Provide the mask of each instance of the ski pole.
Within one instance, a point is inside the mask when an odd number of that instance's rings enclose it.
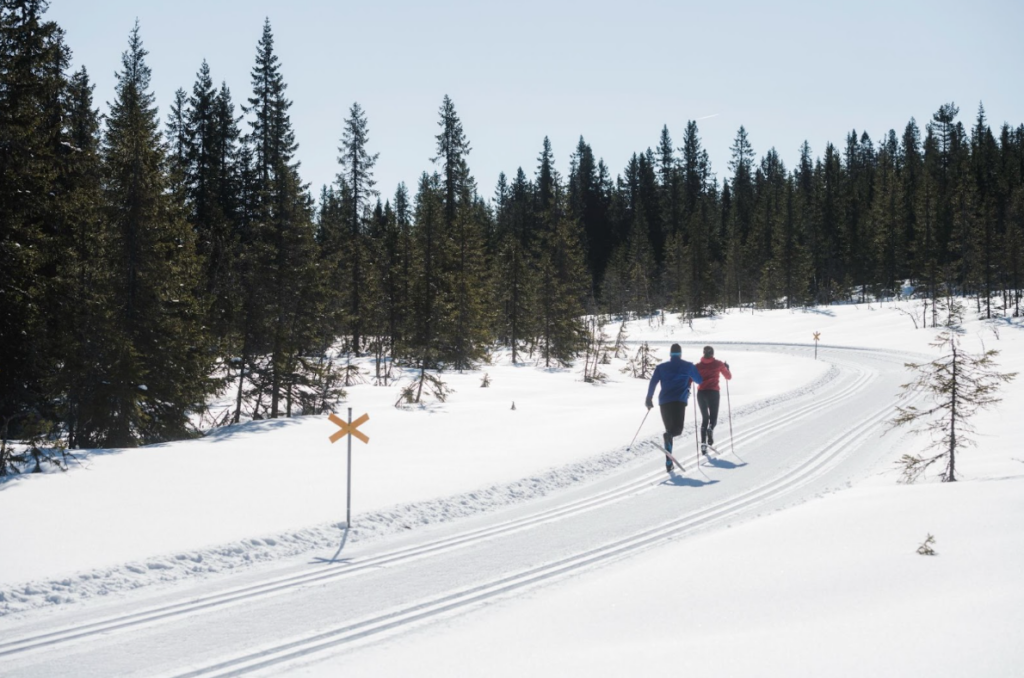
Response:
[[[694,413],[693,418],[695,433],[695,444],[697,463],[700,464],[701,459],[699,438],[698,434],[696,390],[691,383],[691,395],[693,398],[693,411]]]
[[[651,410],[652,409],[648,409],[633,439],[630,444],[627,448],[627,452],[631,449],[632,445],[635,441]]]
[[[694,399],[693,417],[694,421],[696,453],[696,464],[695,468],[700,471],[702,475],[706,478],[708,477],[702,467],[701,452],[698,434],[697,411],[697,398],[696,394],[700,391],[696,388],[696,384],[691,384],[691,393]]]
[[[729,380],[726,380],[727,400],[729,422],[730,436],[730,441],[731,451],[735,457],[733,429],[731,413],[731,399],[729,389]]]

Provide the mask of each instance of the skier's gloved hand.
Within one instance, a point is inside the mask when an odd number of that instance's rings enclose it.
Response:
[[[724,365],[726,369],[731,369],[728,363],[726,362],[725,361]]]
[[[653,402],[652,398],[647,398],[645,402],[647,409],[649,410],[653,408]]]

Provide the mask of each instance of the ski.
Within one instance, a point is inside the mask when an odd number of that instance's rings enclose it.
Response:
[[[666,457],[673,462],[673,463],[681,472],[685,473],[685,469],[680,463],[672,454],[662,447],[662,450]]]

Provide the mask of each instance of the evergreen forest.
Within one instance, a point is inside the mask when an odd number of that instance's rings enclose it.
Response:
[[[713,171],[694,120],[674,140],[667,125],[616,171],[580,136],[564,171],[556,170],[555,151],[546,137],[526,165],[478,183],[471,170],[471,147],[453,100],[439,93],[435,155],[409,185],[377,187],[370,112],[353,102],[334,140],[317,140],[339,147],[336,182],[312,191],[300,175],[285,79],[269,20],[257,37],[250,81],[241,96],[215,80],[211,64],[199,64],[194,83],[177,91],[165,115],[159,115],[139,25],[128,36],[107,113],[101,115],[86,68],[70,72],[71,54],[61,27],[46,18],[46,0],[0,0],[0,475],[11,469],[12,440],[26,442],[39,455],[52,448],[127,447],[195,436],[198,427],[329,411],[352,383],[392,384],[401,366],[421,375],[478,366],[495,348],[546,366],[568,366],[588,350],[588,317],[636,317],[671,311],[693,319],[740,307],[750,311],[892,298],[910,284],[925,304],[952,293],[968,296],[979,315],[1019,315],[1024,276],[1024,125],[991,126],[982,106],[962,117],[955,103],[942,103],[922,126],[913,119],[877,138],[853,130],[839,144],[813,150],[804,143],[797,166],[786,168],[774,147],[758,156],[743,126],[736,133],[725,180]],[[234,406],[214,417],[206,403],[229,392]],[[372,357],[373,374],[361,374],[354,357]]]

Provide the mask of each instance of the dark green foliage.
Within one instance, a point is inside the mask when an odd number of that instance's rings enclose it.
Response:
[[[182,436],[189,430],[188,413],[203,407],[209,391],[210,356],[205,350],[201,327],[202,310],[194,295],[200,271],[194,235],[167,184],[164,151],[159,132],[154,96],[149,90],[149,70],[137,24],[130,36],[128,50],[123,54],[115,101],[111,105],[102,149],[106,221],[111,231],[109,267],[114,271],[111,300],[116,316],[116,331],[105,339],[109,353],[109,390],[103,399],[112,414],[104,439],[107,446],[121,447]]]
[[[499,342],[511,348],[513,365],[518,363],[523,345],[532,341],[536,327],[535,311],[537,302],[538,282],[534,269],[536,231],[531,187],[520,167],[513,185],[508,186],[504,174],[500,175],[495,197],[495,237],[492,247],[495,266],[495,292],[497,311],[497,335]]]
[[[55,357],[46,330],[51,316],[62,312],[56,302],[54,284],[59,254],[54,225],[56,204],[47,197],[56,189],[59,169],[71,151],[62,135],[64,72],[70,58],[63,41],[63,32],[55,23],[42,20],[48,3],[38,0],[4,0],[0,5],[0,263],[0,445],[5,445],[9,435],[16,435],[28,417],[45,417],[54,395],[48,382]],[[8,461],[0,456],[0,475],[7,472]]]
[[[378,154],[370,155],[367,149],[369,131],[367,118],[358,103],[354,102],[345,121],[339,160],[340,170],[337,180],[341,197],[341,221],[344,225],[341,244],[335,264],[342,272],[342,287],[345,291],[345,321],[343,333],[351,337],[351,350],[357,354],[361,351],[363,336],[373,309],[368,309],[363,297],[373,296],[373,291],[367,289],[367,282],[375,279],[367,274],[370,269],[370,246],[367,237],[370,203],[379,194],[374,188],[373,170]]]
[[[293,396],[303,374],[301,358],[323,350],[324,334],[316,319],[324,302],[317,276],[312,205],[298,174],[298,163],[293,160],[297,145],[288,112],[292,102],[284,96],[285,86],[273,45],[273,34],[267,21],[257,48],[256,63],[252,71],[253,93],[243,110],[251,116],[248,140],[252,150],[252,159],[249,171],[250,212],[243,226],[243,255],[253,266],[242,280],[248,296],[243,312],[243,362],[268,350],[270,355],[264,387],[268,389],[269,407],[266,416],[273,418],[291,414]]]
[[[235,407],[212,418],[218,421],[318,413],[330,408],[361,375],[357,354],[374,357],[374,384],[392,385],[398,366],[420,370],[406,393],[413,402],[433,390],[438,400],[448,396],[439,371],[470,368],[485,360],[494,344],[509,347],[516,364],[528,356],[549,366],[567,365],[583,355],[585,379],[598,382],[610,351],[598,322],[607,312],[626,318],[671,308],[693,319],[729,306],[768,307],[887,298],[908,280],[929,302],[933,327],[946,294],[973,295],[978,315],[1019,314],[1024,278],[1024,126],[991,128],[982,105],[966,126],[953,103],[940,105],[922,132],[914,120],[875,141],[856,131],[815,158],[806,142],[792,172],[773,148],[758,160],[744,126],[737,131],[726,178],[717,179],[693,121],[688,122],[678,149],[664,125],[655,148],[634,153],[617,177],[581,136],[561,177],[550,141],[545,137],[533,173],[501,174],[492,201],[483,200],[468,166],[470,144],[452,100],[444,96],[439,113],[434,173],[423,173],[412,196],[403,184],[383,203],[375,189],[367,116],[355,103],[344,120],[337,182],[321,191],[316,210],[300,176],[285,84],[268,21],[258,44],[243,135],[226,82],[216,87],[209,64],[202,62],[193,85],[173,94],[162,136],[138,28],[133,30],[103,131],[86,70],[69,73],[70,53],[59,25],[43,19],[45,0],[0,0],[0,474],[50,459],[63,466],[67,447],[139,444],[189,435],[209,396],[230,381]]]
[[[433,300],[433,307],[437,314],[430,324],[429,340],[426,344],[427,355],[433,350],[440,360],[460,370],[469,368],[483,356],[484,347],[489,338],[488,269],[485,257],[485,237],[488,215],[486,209],[477,198],[475,182],[469,172],[467,156],[471,149],[451,99],[445,95],[440,111],[439,133],[436,137],[437,156],[432,160],[440,166],[441,210],[440,221],[432,225],[438,227],[439,239],[432,240],[431,271],[428,277],[439,282],[438,293]]]

